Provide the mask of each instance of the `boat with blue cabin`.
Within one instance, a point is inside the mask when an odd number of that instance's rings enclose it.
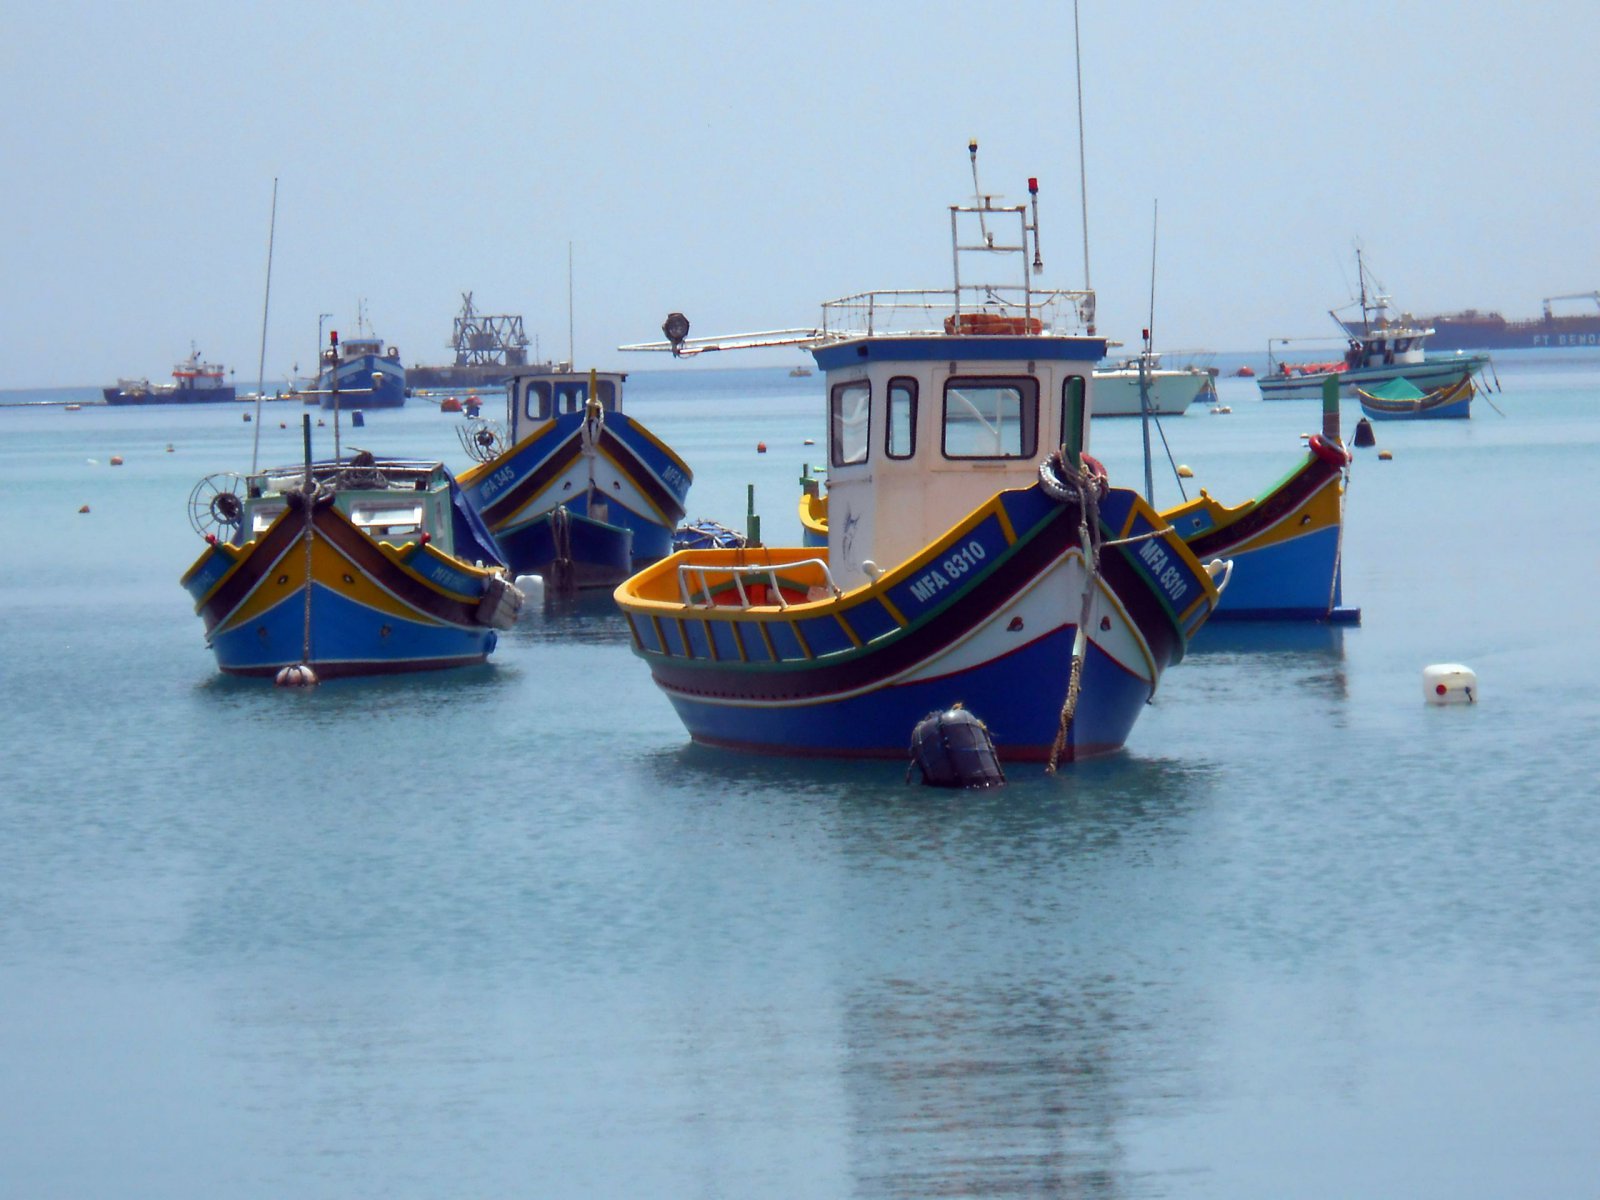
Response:
[[[225,381],[225,369],[219,364],[202,361],[201,353],[192,344],[190,357],[172,367],[172,383],[152,385],[148,379],[119,379],[115,386],[101,389],[104,400],[107,405],[150,405],[228,403],[236,399],[236,387]]]
[[[182,577],[221,671],[229,675],[275,677],[286,668],[308,667],[320,678],[432,670],[483,663],[521,608],[522,594],[510,580],[499,548],[440,462],[381,459],[361,452],[349,458],[237,475],[209,475],[197,485],[188,503],[191,520],[207,546]]]
[[[404,405],[407,391],[407,378],[398,347],[384,344],[383,339],[365,333],[340,343],[337,331],[331,333],[330,344],[321,351],[318,374],[313,389],[302,394],[307,402],[318,401],[325,410],[335,407],[335,392],[341,406],[347,409],[393,408]]]
[[[694,476],[686,463],[644,424],[624,411],[624,372],[576,372],[565,365],[513,368],[506,382],[507,411],[504,427],[482,419],[465,423],[459,430],[463,446],[478,462],[459,477],[465,495],[500,542],[516,575],[540,575],[552,592],[613,587],[634,572],[672,552],[673,531],[686,514],[685,503]]]
[[[1111,485],[1088,452],[1095,364],[1105,356],[1105,339],[1080,333],[1092,294],[1034,288],[1028,269],[1038,258],[1037,184],[1029,180],[1031,206],[997,205],[991,196],[949,208],[956,280],[950,289],[864,293],[824,303],[821,328],[690,340],[687,319],[674,312],[663,327],[667,340],[623,349],[671,349],[678,357],[738,347],[798,345],[809,350],[823,374],[831,514],[826,547],[682,550],[622,583],[614,592],[639,655],[696,742],[756,752],[854,757],[903,757],[914,726],[927,714],[961,704],[985,722],[1002,756],[1055,763],[1115,751],[1221,597],[1229,564],[1203,564],[1136,491]],[[1019,275],[986,272],[1006,260],[1021,262]]]

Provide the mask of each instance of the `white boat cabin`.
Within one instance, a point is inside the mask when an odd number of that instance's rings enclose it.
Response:
[[[590,393],[590,381],[593,374],[595,394],[603,413],[621,412],[623,386],[627,374],[618,372],[583,372],[539,370],[513,372],[506,381],[507,419],[511,445],[516,445],[542,425],[562,415],[583,413]]]
[[[1053,335],[983,336],[866,337],[817,348],[814,353],[827,379],[829,562],[836,585],[848,589],[916,553],[997,492],[1035,483],[1039,463],[1060,446],[1071,464],[1088,445],[1094,365],[1105,352],[1102,339]]]

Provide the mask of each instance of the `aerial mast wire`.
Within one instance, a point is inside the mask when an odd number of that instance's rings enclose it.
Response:
[[[255,405],[251,473],[256,473],[258,463],[261,420],[261,407],[264,389],[264,360],[270,302],[270,290],[275,233],[276,200],[279,180],[275,176],[273,184],[265,292],[260,350],[258,362],[258,386]]]

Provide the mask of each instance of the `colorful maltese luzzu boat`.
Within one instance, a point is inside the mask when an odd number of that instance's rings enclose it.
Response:
[[[951,208],[958,281],[949,291],[868,293],[824,304],[822,329],[691,341],[681,313],[667,318],[667,342],[632,348],[670,348],[681,354],[742,346],[805,344],[825,374],[831,520],[825,548],[684,550],[628,579],[614,592],[641,656],[696,741],[764,753],[903,757],[914,725],[931,711],[962,705],[983,721],[1004,758],[1056,761],[1112,752],[1123,745],[1142,709],[1217,603],[1228,564],[1204,565],[1135,491],[1110,486],[1087,450],[1095,364],[1106,352],[1103,339],[1057,329],[1093,309],[1090,293],[1033,290],[1028,277],[1031,224],[1025,206],[997,207],[986,197],[980,206]],[[1020,279],[966,283],[960,271],[972,255],[1021,255]],[[929,312],[945,314],[938,327],[893,332],[896,322],[927,322]],[[981,219],[992,236],[956,235]],[[1012,219],[1021,226],[1020,242],[999,232]]]
[[[1200,560],[1225,559],[1234,564],[1229,583],[1211,619],[1218,620],[1272,621],[1284,620],[1359,624],[1360,609],[1342,604],[1343,495],[1350,457],[1338,434],[1339,393],[1336,382],[1325,387],[1324,432],[1309,436],[1306,455],[1289,472],[1259,495],[1234,506],[1223,505],[1203,489],[1195,499],[1162,511],[1161,515]],[[823,480],[807,471],[802,477],[798,512],[805,546],[827,546],[829,497]]]
[[[507,381],[508,414],[504,430],[484,420],[462,426],[463,445],[479,463],[460,476],[461,487],[505,551],[515,575],[542,575],[552,590],[613,586],[641,567],[671,552],[673,531],[683,516],[693,472],[664,442],[622,411],[624,373],[521,370]]]
[[[223,673],[275,677],[286,668],[311,667],[313,679],[427,670],[482,663],[496,646],[497,632],[513,625],[523,598],[508,578],[493,539],[463,500],[442,463],[378,460],[364,453],[344,462],[321,463],[242,476],[212,475],[201,481],[190,498],[190,516],[207,547],[182,578]]]

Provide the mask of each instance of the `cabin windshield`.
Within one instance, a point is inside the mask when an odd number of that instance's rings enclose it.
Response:
[[[953,377],[945,384],[942,447],[946,459],[994,459],[1031,458],[1036,454],[1038,421],[1038,381],[1028,377],[1000,378]]]
[[[546,420],[559,415],[583,412],[588,396],[588,380],[554,380],[538,379],[529,382],[525,400],[525,414],[529,419]],[[617,387],[613,380],[601,379],[597,381],[597,396],[603,410],[608,413],[616,411]]]

